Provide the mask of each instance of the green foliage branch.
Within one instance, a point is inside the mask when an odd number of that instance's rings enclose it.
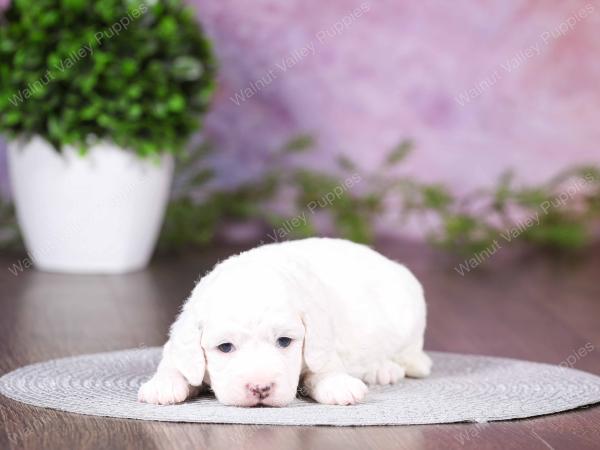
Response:
[[[359,242],[372,243],[377,220],[392,209],[397,214],[399,227],[412,220],[426,230],[430,241],[440,247],[460,254],[470,254],[487,248],[500,238],[518,229],[520,241],[541,248],[565,251],[579,250],[594,239],[600,217],[600,169],[594,166],[582,166],[566,169],[548,181],[535,186],[519,186],[512,171],[505,172],[491,188],[477,190],[465,196],[458,196],[442,183],[425,183],[399,171],[401,165],[411,152],[412,144],[409,140],[402,141],[385,156],[380,167],[370,173],[362,170],[349,158],[341,156],[337,159],[337,172],[312,170],[292,164],[294,155],[309,151],[313,143],[311,137],[302,135],[295,138],[273,155],[267,165],[269,169],[260,179],[245,183],[232,190],[214,190],[198,203],[194,194],[207,189],[214,174],[206,168],[188,179],[181,188],[181,194],[170,203],[162,239],[168,247],[209,243],[223,223],[259,221],[265,225],[265,232],[295,223],[285,238],[307,237],[317,234],[315,223],[316,214],[306,214],[310,204],[319,204],[319,214],[328,216],[337,235]],[[333,198],[332,202],[322,202],[346,182],[349,176],[361,181]],[[210,146],[204,145],[191,154],[189,161],[195,165],[210,152]],[[288,214],[274,213],[272,205],[278,201],[293,206]],[[536,224],[525,227],[527,220],[531,223],[535,216]],[[295,220],[300,216],[306,218],[306,222]]]

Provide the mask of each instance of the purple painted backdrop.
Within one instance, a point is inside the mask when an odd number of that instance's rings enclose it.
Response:
[[[600,137],[600,5],[599,1],[529,0],[454,1],[451,5],[444,1],[358,0],[256,0],[250,3],[240,0],[190,0],[214,43],[220,62],[220,86],[212,111],[206,119],[205,131],[221,148],[217,162],[222,179],[235,180],[260,171],[262,155],[276,148],[295,132],[308,131],[318,137],[320,151],[313,156],[313,164],[328,165],[341,150],[369,168],[377,165],[387,150],[404,137],[414,138],[416,149],[405,168],[424,179],[448,182],[460,191],[489,183],[506,167],[515,167],[526,181],[537,181],[574,162],[600,162],[598,143]]]
[[[341,149],[368,166],[379,163],[384,152],[405,136],[414,138],[417,147],[409,164],[410,170],[426,179],[444,180],[462,190],[487,183],[506,167],[516,167],[527,180],[536,181],[576,161],[600,161],[598,146],[600,134],[600,2],[541,0],[496,0],[483,3],[468,1],[384,1],[255,0],[251,9],[243,0],[198,0],[194,2],[199,17],[214,40],[221,63],[221,86],[217,101],[207,121],[207,131],[223,144],[222,170],[237,173],[260,161],[260,153],[272,148],[296,130],[312,130],[319,138],[323,152],[314,158],[321,161]],[[296,65],[281,64],[288,57],[296,61]],[[303,48],[309,49],[305,57],[297,57]],[[363,4],[364,12],[352,15]],[[331,31],[340,20],[344,26]]]

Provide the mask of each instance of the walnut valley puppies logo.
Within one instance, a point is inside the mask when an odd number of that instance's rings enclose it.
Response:
[[[51,62],[52,68],[46,70],[43,76],[37,80],[29,84],[24,88],[7,99],[14,106],[18,105],[42,91],[49,84],[56,79],[57,73],[63,73],[74,67],[82,60],[94,54],[95,50],[102,46],[104,42],[118,36],[123,32],[137,19],[148,11],[146,4],[142,3],[137,7],[130,10],[128,14],[120,19],[109,27],[94,34],[94,38],[90,41],[81,45],[77,50],[72,50],[66,57]]]
[[[555,196],[542,202],[533,214],[515,222],[513,226],[507,228],[499,234],[498,238],[493,240],[491,244],[481,251],[474,254],[469,258],[455,266],[454,270],[462,276],[474,269],[493,256],[497,251],[501,249],[503,243],[510,243],[533,227],[540,224],[543,218],[547,215],[554,209],[563,207],[579,193],[585,190],[587,186],[597,181],[593,174],[588,173],[581,178],[574,179],[565,189]]]
[[[71,236],[82,233],[89,228],[89,224],[103,217],[104,211],[108,210],[112,205],[117,205],[130,200],[139,186],[139,180],[132,180],[115,194],[102,199],[95,204],[92,213],[81,217],[72,217],[61,227],[60,232],[55,237],[39,247],[36,253],[38,258],[43,255],[51,254],[64,245],[71,239]],[[29,252],[26,257],[18,260],[8,267],[8,271],[15,277],[19,275],[35,265],[37,259]],[[114,244],[103,249],[108,254],[112,251],[117,251]],[[84,246],[80,246],[79,249],[82,253],[90,250]]]
[[[466,105],[481,96],[490,89],[506,75],[514,72],[521,68],[530,60],[540,55],[556,41],[575,29],[578,24],[594,13],[595,9],[594,5],[588,4],[572,14],[564,20],[539,34],[535,42],[530,45],[521,48],[502,63],[497,66],[477,83],[477,84],[455,96],[455,101],[461,106]]]
[[[348,191],[362,180],[360,174],[353,174],[344,180],[340,185],[336,186],[330,191],[326,193],[317,199],[310,202],[306,205],[306,209],[299,214],[285,221],[278,227],[273,229],[267,236],[271,242],[278,242],[285,239],[299,228],[307,226],[309,217],[317,213],[319,210],[330,206],[343,196]],[[264,239],[259,243],[265,244]]]
[[[237,91],[229,99],[237,106],[249,99],[268,86],[282,74],[286,73],[290,69],[297,66],[308,57],[314,56],[318,51],[327,41],[340,35],[348,29],[362,16],[370,11],[371,6],[368,2],[364,2],[358,7],[327,27],[317,32],[312,39],[301,46],[294,49],[284,56],[265,71],[263,75],[251,82],[245,87]]]
[[[585,345],[572,352],[569,356],[559,363],[559,367],[563,369],[569,368],[573,368],[576,364],[579,361],[587,356],[595,350],[595,346],[591,342],[587,342]]]
[[[463,445],[469,441],[479,438],[481,432],[485,430],[490,424],[483,422],[476,422],[473,427],[469,427],[455,435],[454,438],[460,445]]]

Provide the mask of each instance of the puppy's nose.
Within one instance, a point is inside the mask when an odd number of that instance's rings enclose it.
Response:
[[[269,384],[247,384],[246,387],[252,395],[261,399],[268,397],[275,383],[271,383]]]

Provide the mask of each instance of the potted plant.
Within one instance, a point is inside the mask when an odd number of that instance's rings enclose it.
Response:
[[[180,0],[149,1],[127,0],[14,0],[0,16],[0,129],[8,138],[9,173],[19,225],[31,259],[42,270],[87,273],[117,273],[140,269],[149,261],[160,229],[169,194],[174,158],[200,124],[200,115],[206,111],[214,86],[215,65],[210,46],[192,12],[185,8]]]

